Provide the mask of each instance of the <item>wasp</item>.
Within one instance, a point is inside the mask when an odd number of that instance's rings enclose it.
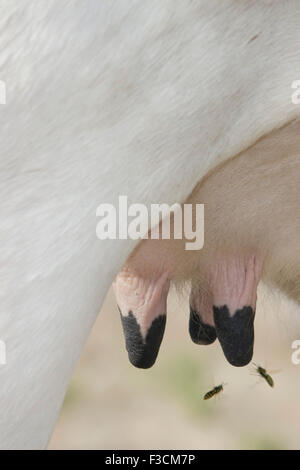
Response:
[[[269,386],[273,388],[274,386],[274,381],[270,374],[268,373],[266,369],[261,366],[257,365],[254,362],[253,364],[255,367],[256,372],[267,382]]]
[[[221,384],[216,386],[205,394],[203,398],[205,400],[211,399],[212,397],[218,395],[222,390],[223,392],[224,386],[226,384]]]

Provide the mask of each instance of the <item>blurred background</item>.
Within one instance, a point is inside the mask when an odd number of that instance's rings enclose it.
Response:
[[[168,317],[165,335],[156,364],[150,370],[139,370],[130,365],[125,348],[120,318],[112,292],[107,297],[76,370],[66,396],[61,414],[49,446],[50,449],[239,449],[300,449],[300,365],[294,365],[291,360],[293,340],[300,339],[300,312],[296,304],[260,287],[255,326],[256,334],[254,362],[267,368],[273,376],[275,384],[274,390],[262,379],[254,375],[254,367],[235,368],[226,363],[218,342],[210,346],[196,346],[190,339],[188,333],[188,296],[171,292],[168,301]],[[219,397],[203,402],[203,396],[208,390],[223,382],[227,383]]]

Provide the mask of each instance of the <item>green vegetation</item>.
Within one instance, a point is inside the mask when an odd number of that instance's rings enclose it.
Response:
[[[207,417],[212,415],[214,411],[214,407],[207,404],[203,399],[204,394],[208,391],[207,385],[208,381],[205,379],[206,373],[206,369],[203,363],[181,352],[171,358],[162,371],[159,376],[160,383],[165,388],[177,399],[181,402],[185,410],[197,417],[202,416]]]

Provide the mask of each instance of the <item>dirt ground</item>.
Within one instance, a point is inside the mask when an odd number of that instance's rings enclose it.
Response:
[[[274,389],[253,374],[253,366],[234,368],[226,363],[218,343],[210,346],[198,346],[192,343],[188,335],[188,300],[172,292],[168,304],[168,316],[166,332],[157,362],[151,370],[138,370],[129,364],[126,353],[120,319],[113,296],[109,293],[89,339],[66,396],[62,411],[49,446],[52,449],[300,449],[300,366],[293,365],[291,359],[293,341],[300,338],[300,312],[298,307],[291,302],[282,299],[276,294],[260,289],[256,323],[255,361],[270,370],[277,369],[273,376],[275,383]],[[203,401],[203,394],[220,382],[226,382],[222,396],[217,400]]]

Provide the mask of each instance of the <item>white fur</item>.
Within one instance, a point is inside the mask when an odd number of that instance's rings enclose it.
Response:
[[[0,337],[7,343],[7,365],[0,367],[0,448],[40,448],[46,445],[56,420],[73,369],[109,286],[134,245],[132,241],[99,241],[96,237],[96,208],[102,202],[116,202],[120,194],[126,194],[130,203],[179,202],[185,200],[199,180],[218,164],[252,145],[258,138],[283,125],[299,115],[299,108],[291,102],[291,83],[299,77],[300,5],[296,0],[282,2],[218,0],[130,0],[113,2],[109,0],[0,0],[0,78],[7,84],[7,105],[1,105],[0,175],[1,225],[0,261]]]

